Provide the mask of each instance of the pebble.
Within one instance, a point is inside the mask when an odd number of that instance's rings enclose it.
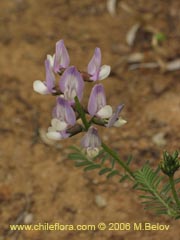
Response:
[[[97,184],[100,182],[96,179],[94,179],[93,178],[92,183],[96,185]]]
[[[158,146],[161,147],[165,146],[167,142],[165,138],[165,133],[161,132],[156,134],[152,137],[152,142]]]
[[[31,213],[27,213],[25,217],[24,218],[24,224],[31,224],[33,221],[33,214]]]
[[[95,198],[95,202],[97,206],[101,208],[106,207],[107,203],[106,199],[102,196],[100,195],[96,195]]]

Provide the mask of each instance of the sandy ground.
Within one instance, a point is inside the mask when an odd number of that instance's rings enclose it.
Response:
[[[99,240],[152,239],[177,240],[180,234],[179,222],[163,216],[156,216],[151,212],[143,210],[137,195],[128,183],[119,184],[116,177],[107,181],[104,177],[98,176],[96,171],[84,173],[82,169],[77,169],[67,157],[68,151],[67,146],[74,145],[79,145],[81,136],[79,135],[67,140],[49,145],[45,141],[43,137],[51,118],[51,110],[55,102],[54,96],[41,96],[32,91],[32,86],[34,79],[44,79],[44,59],[48,53],[53,54],[56,40],[64,39],[71,58],[71,63],[85,70],[96,46],[101,48],[103,56],[103,63],[112,65],[112,72],[109,78],[103,81],[106,90],[108,102],[114,106],[122,102],[126,104],[122,116],[129,121],[122,129],[102,129],[101,134],[105,142],[119,152],[122,158],[126,158],[131,153],[134,157],[133,167],[137,169],[148,159],[154,167],[161,160],[163,150],[173,151],[179,148],[180,136],[180,86],[179,81],[180,71],[165,71],[163,67],[150,69],[143,68],[132,71],[128,68],[132,65],[126,61],[131,54],[139,52],[144,54],[144,62],[168,62],[180,57],[180,17],[179,13],[180,5],[179,1],[135,0],[119,1],[115,16],[111,16],[107,9],[105,0],[65,0],[52,1],[48,0],[5,0],[0,2],[0,47],[1,51],[0,64],[0,110],[1,114],[0,123],[0,239],[19,240],[95,239]],[[28,215],[31,224],[60,222],[62,224],[96,224],[100,222],[108,223],[112,222],[131,223],[145,222],[165,224],[169,224],[171,228],[167,231],[105,231],[35,231],[9,232],[9,224],[25,223]],[[132,26],[140,21],[142,26],[132,47],[128,46],[126,39],[127,33]],[[158,48],[152,46],[152,32],[145,31],[145,26],[156,31],[164,33],[166,38]],[[94,201],[99,194],[107,202],[102,209]],[[90,87],[84,95],[84,101],[87,101]],[[127,6],[133,9],[133,13],[128,12]]]

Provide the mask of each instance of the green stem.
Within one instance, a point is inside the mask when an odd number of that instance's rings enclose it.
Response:
[[[171,189],[174,199],[175,200],[178,207],[179,209],[180,207],[180,201],[177,194],[175,187],[174,181],[174,177],[173,176],[169,176],[169,180],[171,187]]]
[[[77,110],[84,125],[86,131],[87,129],[88,131],[89,125],[89,124],[86,118],[86,116],[82,106],[81,105],[77,96],[74,98]]]
[[[102,145],[101,145],[104,150],[110,155],[123,167],[125,171],[129,173],[129,175],[133,178],[135,178],[133,173],[129,168],[126,163],[125,163],[121,160],[119,158],[116,153],[105,144],[102,142]]]

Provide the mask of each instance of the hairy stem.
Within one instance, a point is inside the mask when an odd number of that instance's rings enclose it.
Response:
[[[129,175],[133,178],[135,178],[132,171],[130,169],[127,165],[127,164],[122,161],[113,150],[108,147],[107,145],[102,142],[102,145],[101,145],[103,149],[117,161],[121,167],[123,167],[126,172],[130,174]]]

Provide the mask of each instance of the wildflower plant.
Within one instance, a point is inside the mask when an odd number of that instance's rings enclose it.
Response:
[[[155,170],[150,166],[148,162],[143,165],[140,169],[136,170],[131,168],[132,157],[130,155],[127,160],[122,160],[115,151],[107,146],[102,140],[98,132],[99,127],[109,128],[114,127],[119,128],[128,122],[120,116],[125,104],[120,103],[115,109],[107,103],[105,91],[101,81],[109,76],[111,67],[107,65],[101,65],[101,52],[100,48],[96,48],[92,57],[87,66],[87,71],[80,71],[77,67],[70,65],[70,57],[62,39],[56,43],[55,52],[54,56],[48,55],[45,61],[45,81],[38,80],[34,81],[33,85],[34,91],[43,95],[51,94],[56,97],[56,102],[52,112],[51,124],[47,130],[47,137],[54,140],[62,140],[73,136],[80,133],[84,134],[81,140],[81,148],[71,147],[72,151],[69,155],[69,159],[74,160],[76,167],[83,167],[86,172],[97,168],[99,175],[105,175],[110,178],[116,175],[120,182],[127,180],[131,181],[133,188],[141,191],[143,193],[140,196],[145,209],[152,209],[158,214],[166,214],[176,219],[180,218],[180,200],[179,195],[180,189],[177,190],[177,185],[180,181],[180,178],[175,178],[175,173],[179,170],[180,164],[178,151],[175,151],[172,155],[164,151],[163,158]],[[82,106],[83,94],[85,87],[85,82],[94,83],[88,101],[87,107]],[[57,77],[59,81],[57,85],[56,81]]]

